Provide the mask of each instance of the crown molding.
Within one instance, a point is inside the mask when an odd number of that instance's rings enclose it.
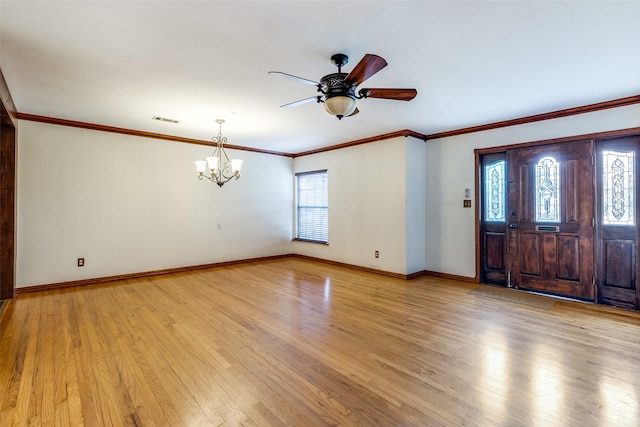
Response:
[[[632,105],[640,103],[640,95],[636,95],[623,98],[571,108],[565,109],[502,121],[437,133],[426,135],[426,141],[430,140],[439,139],[501,128],[559,118],[604,110]]]
[[[216,146],[211,141],[201,140],[163,134],[135,130],[123,128],[89,123],[51,117],[22,113],[17,113],[17,119],[57,125],[100,131],[142,137],[165,140],[176,142],[210,146]],[[233,149],[252,152],[290,157],[293,157],[293,154],[281,152],[248,147],[239,146],[230,144],[225,144],[225,149]]]
[[[330,151],[359,145],[369,143],[400,137],[413,137],[422,140],[426,142],[427,136],[420,133],[409,130],[398,131],[389,133],[367,138],[357,140],[339,144],[302,152],[294,154],[294,157],[298,157]]]

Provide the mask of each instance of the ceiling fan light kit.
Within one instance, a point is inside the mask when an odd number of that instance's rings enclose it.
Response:
[[[362,88],[356,93],[357,86],[387,66],[387,62],[379,56],[371,54],[366,54],[350,73],[342,73],[342,67],[348,63],[348,56],[341,53],[332,55],[331,60],[338,68],[338,73],[327,74],[317,82],[281,72],[273,71],[269,72],[270,75],[277,75],[309,85],[314,84],[320,94],[309,98],[282,105],[281,107],[287,108],[296,106],[313,101],[324,104],[326,111],[340,119],[358,114],[356,99],[377,98],[408,101],[414,98],[417,94],[416,89],[384,89],[378,88],[374,89]]]
[[[349,116],[355,112],[356,108],[356,101],[354,97],[348,96],[332,96],[325,99],[324,104],[325,110],[329,113],[341,119],[342,117]]]

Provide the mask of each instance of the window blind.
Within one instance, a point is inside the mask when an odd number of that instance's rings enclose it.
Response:
[[[296,173],[296,240],[302,240],[323,243],[328,243],[328,195],[327,170],[319,171]]]

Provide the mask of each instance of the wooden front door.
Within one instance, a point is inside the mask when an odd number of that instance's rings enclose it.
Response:
[[[640,136],[631,136],[597,141],[596,172],[596,183],[599,205],[597,212],[598,236],[596,248],[597,256],[597,278],[598,302],[633,309],[640,309],[640,292],[637,285],[637,273],[640,269],[640,263],[637,252],[639,236],[637,200],[640,196],[640,187],[636,171],[636,164],[640,148]]]
[[[502,152],[486,154],[481,157],[481,211],[480,244],[481,278],[482,282],[588,300],[595,300],[594,267],[594,212],[593,140],[571,142],[510,149]]]
[[[588,300],[595,300],[594,270],[594,187],[592,157],[594,144],[592,140],[572,142],[511,150],[507,151],[508,179],[507,214],[507,263],[508,285],[513,287]]]

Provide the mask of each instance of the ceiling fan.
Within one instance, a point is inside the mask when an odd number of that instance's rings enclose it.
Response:
[[[366,98],[379,98],[395,100],[409,101],[417,95],[416,89],[365,88],[358,89],[356,87],[388,65],[382,57],[371,54],[366,54],[350,73],[342,73],[342,67],[348,63],[348,56],[340,52],[331,56],[331,60],[338,68],[338,72],[326,75],[318,82],[277,71],[270,71],[269,75],[276,75],[309,85],[316,86],[318,95],[280,106],[286,108],[297,106],[309,102],[324,103],[326,111],[340,119],[358,114],[356,100]]]

